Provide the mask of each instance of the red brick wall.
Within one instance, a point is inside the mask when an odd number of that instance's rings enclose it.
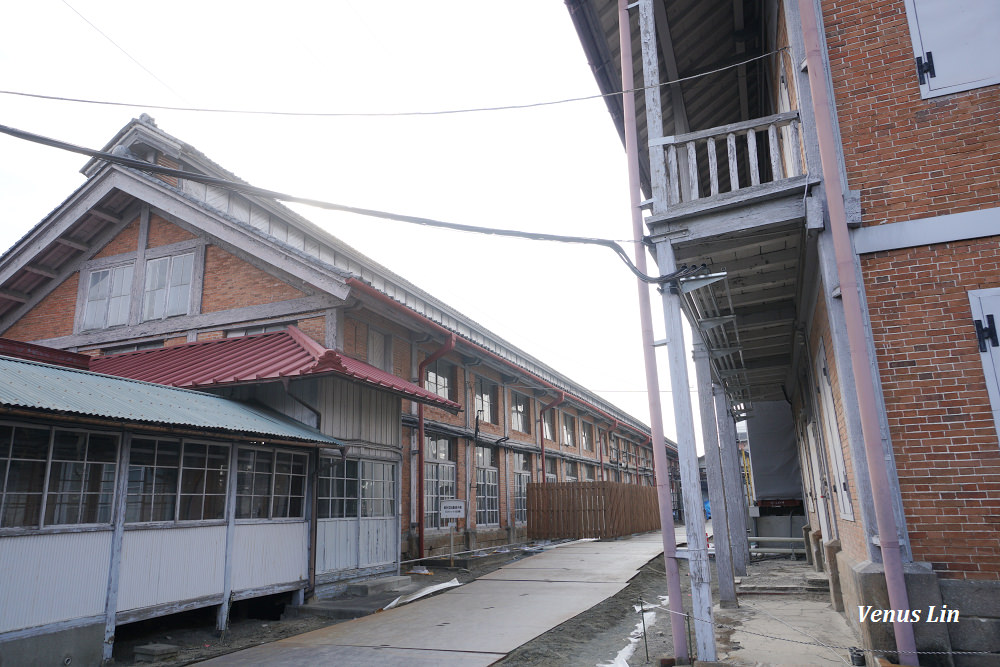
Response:
[[[845,147],[845,159],[850,187],[861,191],[864,225],[876,225],[998,205],[1000,195],[1000,132],[996,132],[1000,111],[1000,85],[924,100],[920,98],[912,45],[903,1],[823,0],[824,20],[841,134]]]
[[[296,326],[312,339],[321,345],[325,345],[326,319],[324,315],[312,317],[298,320]]]
[[[134,252],[138,249],[139,229],[139,219],[137,218],[129,224],[95,255],[95,258],[111,257],[117,255],[130,252]]]
[[[1000,449],[991,412],[967,294],[968,290],[1000,286],[1000,237],[867,254],[862,261],[879,365],[905,509],[915,558],[931,562],[942,576],[1000,579]]]
[[[192,234],[154,214],[150,216],[150,222],[147,239],[147,248],[155,248],[168,245],[195,238]]]
[[[210,245],[207,248],[202,304],[202,312],[207,313],[288,300],[303,297],[304,293],[218,247]]]
[[[80,275],[76,273],[68,278],[29,312],[3,333],[4,337],[22,341],[34,341],[72,334]]]

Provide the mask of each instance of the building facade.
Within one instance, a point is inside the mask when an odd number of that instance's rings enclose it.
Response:
[[[325,577],[329,585],[398,568],[400,560],[442,553],[448,545],[448,527],[439,515],[441,499],[466,499],[467,515],[457,526],[464,549],[524,540],[526,485],[531,482],[606,479],[637,484],[652,484],[652,457],[648,427],[343,243],[274,200],[256,194],[233,175],[144,116],[127,124],[107,145],[104,152],[139,160],[161,171],[156,174],[95,158],[83,168],[87,182],[0,259],[0,336],[90,355],[97,370],[250,400],[315,427],[346,444],[346,460],[320,460],[323,510],[343,522],[328,525],[330,550]],[[393,541],[379,540],[379,557],[367,560],[358,542],[371,531],[357,529],[369,510],[364,489],[384,489],[374,501],[395,533]],[[302,363],[286,370],[267,341],[278,338],[293,346]],[[264,349],[234,362],[227,351],[237,338]],[[231,360],[215,373],[197,372],[217,358]],[[149,372],[167,365],[189,371],[163,375]]]
[[[648,196],[647,228],[658,259],[705,266],[720,280],[685,297],[683,305],[694,330],[713,356],[713,383],[726,392],[732,416],[746,420],[755,469],[761,439],[771,444],[784,423],[801,471],[801,500],[818,566],[830,573],[834,602],[861,634],[866,647],[893,650],[903,634],[891,624],[860,623],[858,605],[886,608],[904,580],[910,609],[944,605],[961,610],[961,622],[911,624],[917,650],[945,653],[919,656],[920,664],[981,664],[982,657],[947,652],[998,650],[1000,612],[992,601],[1000,598],[1000,467],[997,314],[1000,304],[1000,134],[1000,70],[995,38],[1000,11],[990,2],[944,3],[930,0],[718,2],[640,1],[629,8],[636,118],[643,187]],[[566,1],[602,92],[620,92],[619,3],[599,0]],[[626,133],[620,95],[606,98],[620,133]]]

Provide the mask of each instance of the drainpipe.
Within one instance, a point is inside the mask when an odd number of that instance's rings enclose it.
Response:
[[[424,463],[425,441],[424,404],[420,401],[418,408],[418,485],[417,493],[418,507],[418,558],[424,558],[425,507],[425,476]],[[457,336],[451,332],[445,344],[418,365],[418,375],[417,384],[422,387],[426,367],[433,363],[455,349],[457,342]]]
[[[843,304],[852,366],[855,378],[866,457],[874,499],[874,507],[890,607],[894,609],[909,609],[897,526],[893,512],[890,482],[885,462],[875,398],[875,386],[867,350],[862,308],[855,270],[855,257],[848,231],[832,116],[833,101],[829,99],[819,37],[819,20],[815,12],[814,0],[799,0],[799,9],[805,45],[809,79],[831,226],[831,231]],[[900,663],[919,665],[912,624],[897,620],[892,625]]]
[[[543,415],[545,411],[552,409],[566,401],[566,395],[564,391],[559,391],[555,399],[542,407],[539,411],[538,426],[542,468],[541,483],[546,483],[545,439],[544,432]],[[559,436],[554,432],[552,437],[556,438]]]
[[[672,638],[678,664],[687,664],[690,655],[684,621],[684,611],[676,549],[671,491],[663,433],[663,421],[653,334],[649,289],[645,283],[637,281],[640,320],[654,459],[654,469],[660,517],[665,569],[667,578]],[[618,0],[619,42],[621,61],[621,85],[622,93],[624,131],[627,157],[631,218],[635,248],[635,265],[642,273],[646,273],[646,246],[643,242],[644,228],[642,216],[639,168],[638,137],[635,108],[631,26],[627,0]],[[702,659],[711,660],[715,658],[714,645]]]

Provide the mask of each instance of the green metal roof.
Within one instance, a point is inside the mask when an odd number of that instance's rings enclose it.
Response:
[[[128,421],[254,434],[281,439],[299,440],[342,446],[340,442],[310,427],[280,415],[272,413],[232,400],[204,393],[13,358],[0,356],[0,405],[60,412]]]

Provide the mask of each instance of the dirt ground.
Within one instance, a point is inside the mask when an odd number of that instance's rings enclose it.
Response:
[[[558,667],[562,666],[633,667],[659,664],[659,658],[673,655],[669,613],[654,606],[666,606],[666,580],[662,555],[646,564],[621,592],[520,647],[496,664],[511,667]],[[332,619],[309,617],[280,620],[284,599],[265,599],[234,605],[230,628],[221,638],[214,633],[214,608],[123,626],[119,630],[115,646],[115,665],[134,665],[132,650],[138,645],[156,643],[178,645],[180,649],[177,659],[155,663],[169,667],[192,664],[216,656],[303,633],[340,622]],[[413,575],[415,581],[428,586],[457,578],[462,583],[467,583],[512,561],[529,556],[512,551],[509,560],[491,562],[469,570],[434,568],[431,575]],[[690,610],[690,587],[685,563],[681,562],[681,582],[686,608]],[[717,630],[720,648],[725,646],[731,631]],[[640,599],[648,611],[640,616]],[[783,561],[773,561],[772,567],[780,567]],[[717,591],[713,583],[713,596],[717,602]],[[642,634],[643,615],[647,626]]]
[[[149,644],[167,644],[176,646],[180,649],[175,659],[158,661],[156,665],[166,667],[178,667],[197,663],[217,656],[304,633],[341,622],[340,620],[310,616],[281,620],[284,605],[291,599],[287,594],[234,603],[230,617],[230,626],[221,637],[215,631],[216,606],[121,626],[117,629],[114,650],[114,665],[150,664],[135,662],[134,647]],[[462,585],[512,562],[531,555],[523,551],[511,550],[508,558],[499,560],[495,557],[483,560],[483,564],[472,563],[469,569],[440,567],[429,568],[431,574],[411,574],[414,583],[429,586],[457,578]],[[386,594],[385,603],[390,602],[394,594]],[[405,566],[401,574],[410,574]]]

